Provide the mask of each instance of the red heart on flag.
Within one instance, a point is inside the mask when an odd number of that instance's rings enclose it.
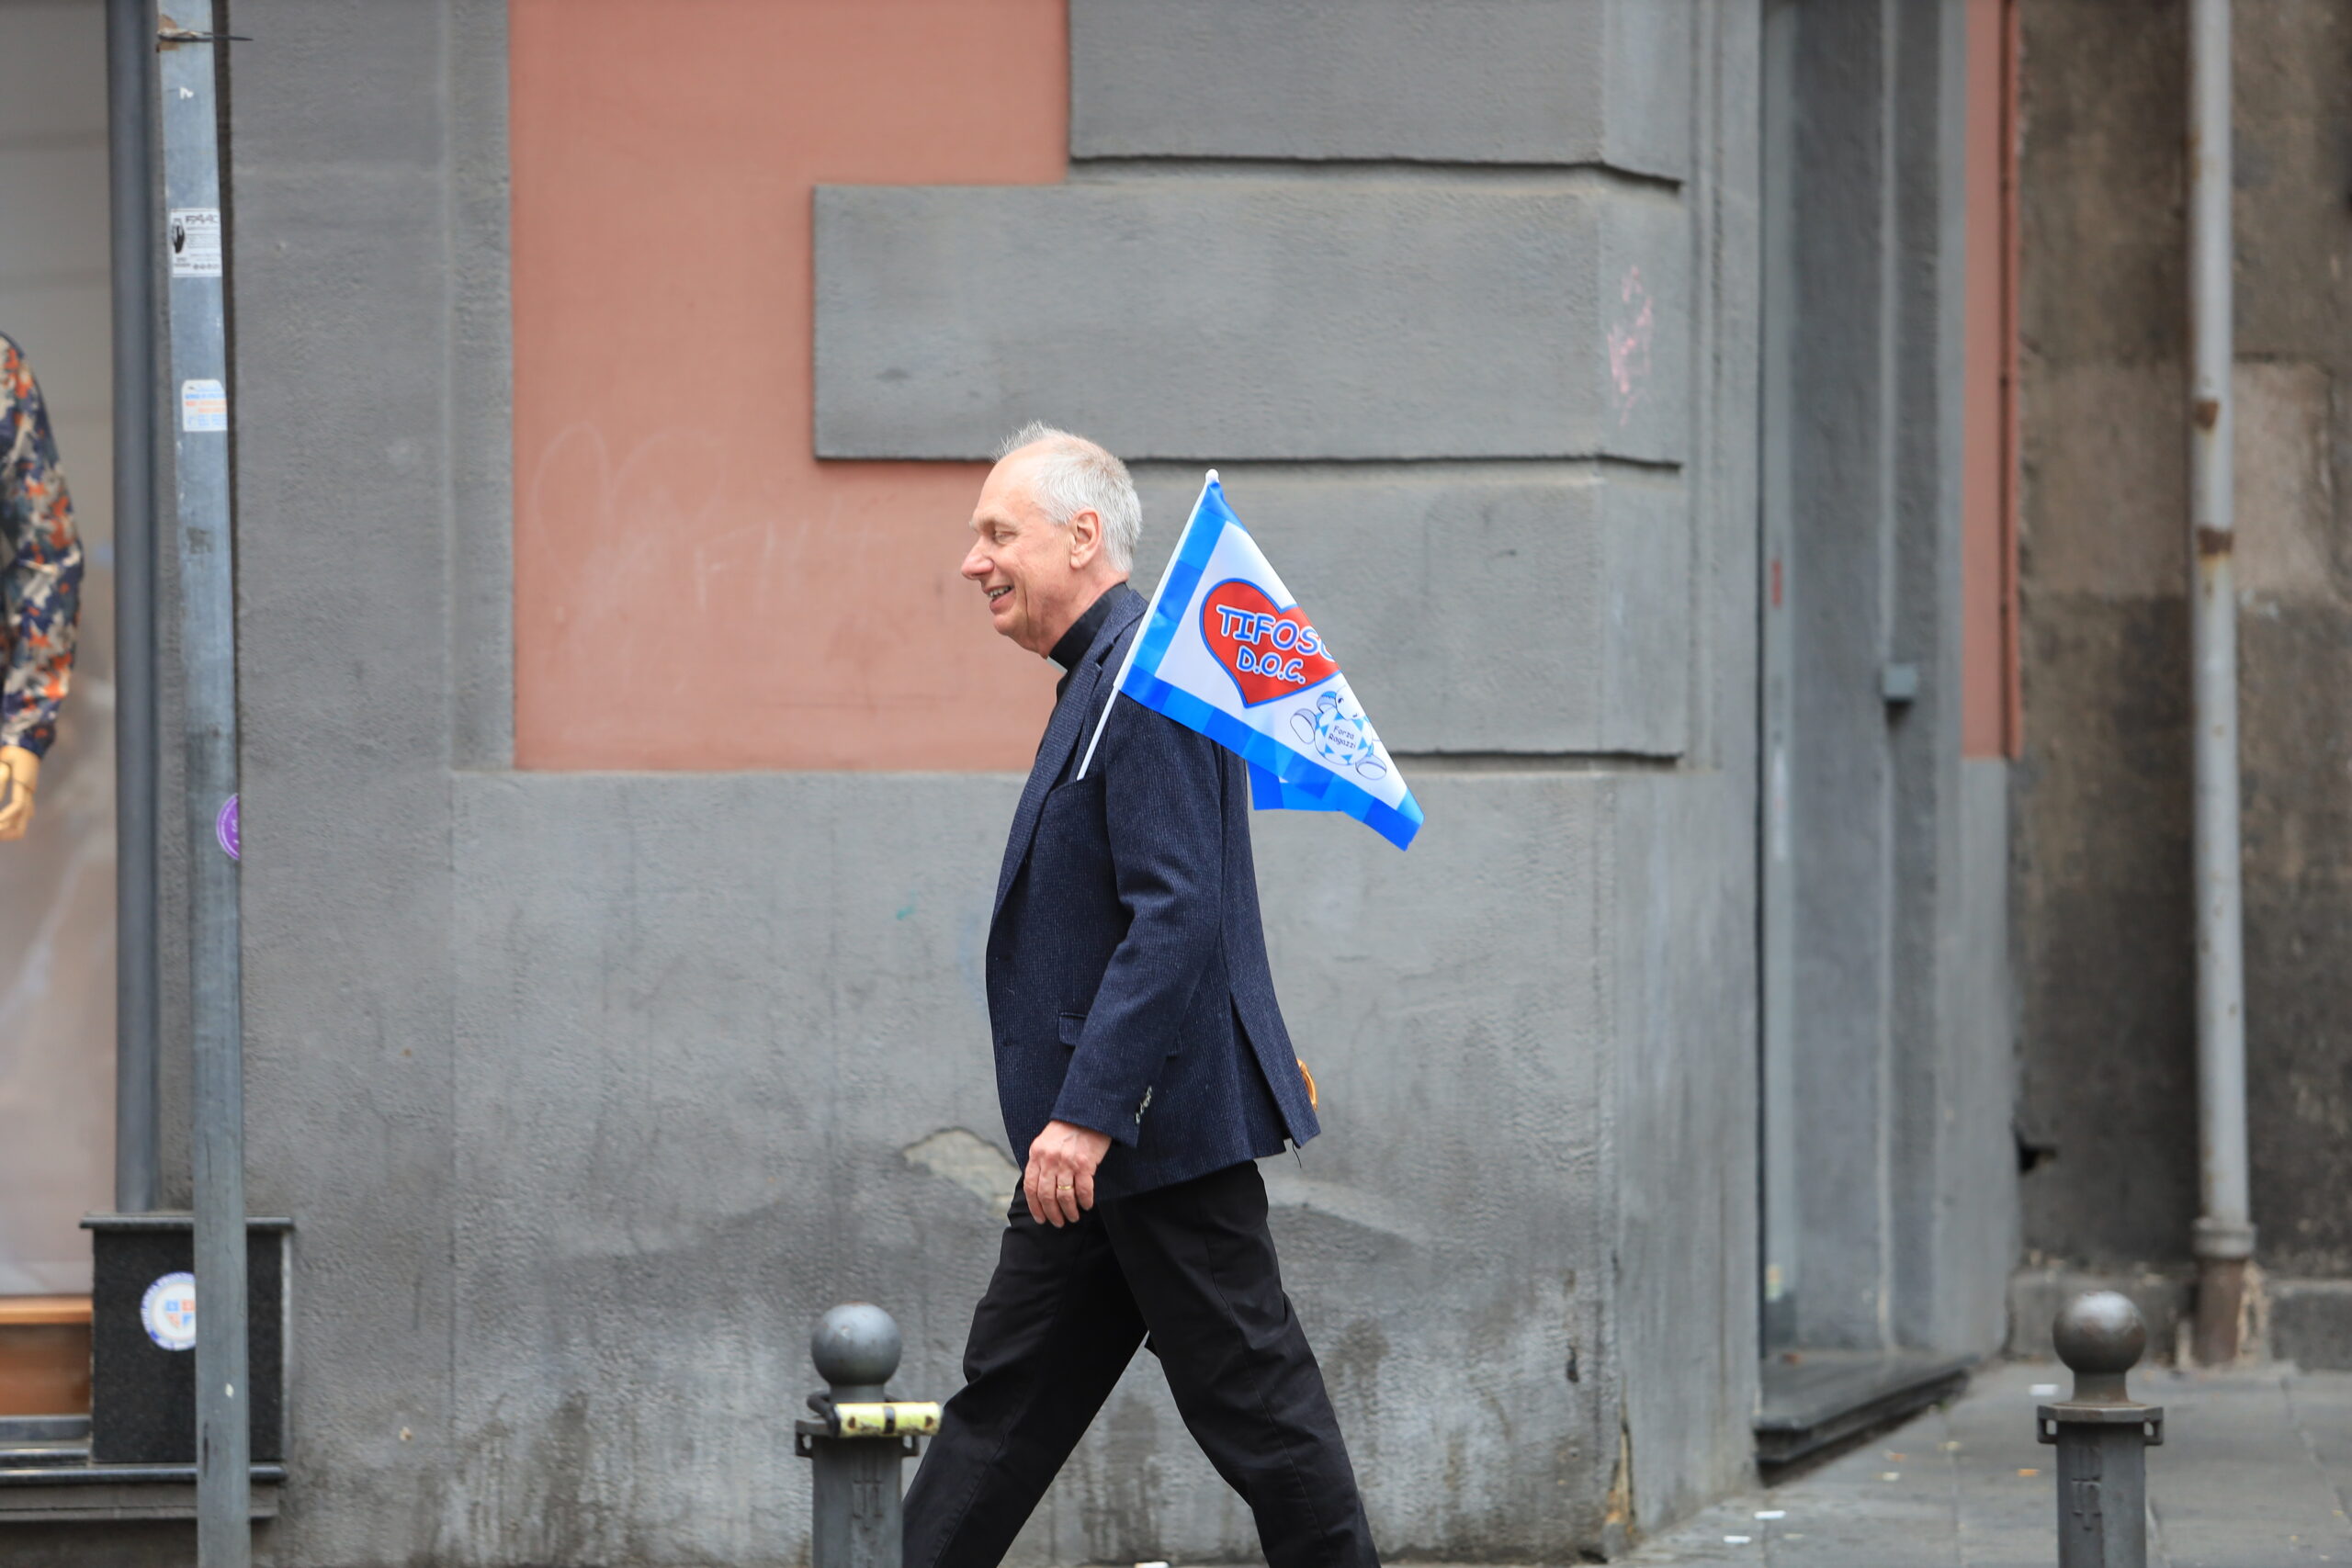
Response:
[[[1300,608],[1279,609],[1255,583],[1233,578],[1211,589],[1203,603],[1201,630],[1208,649],[1238,686],[1246,707],[1300,693],[1340,672]]]

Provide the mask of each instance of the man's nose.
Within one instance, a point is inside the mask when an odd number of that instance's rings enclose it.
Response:
[[[983,551],[981,546],[976,543],[964,559],[960,569],[962,575],[968,579],[978,581],[986,577],[992,567],[992,563]]]

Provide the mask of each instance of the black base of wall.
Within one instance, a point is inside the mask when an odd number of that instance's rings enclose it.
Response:
[[[0,1536],[0,1560],[12,1568],[185,1568],[195,1561],[195,1525],[191,1522],[115,1522],[102,1525],[11,1523]],[[256,1526],[254,1568],[269,1568],[278,1561],[268,1527]]]
[[[141,1303],[149,1288],[165,1276],[192,1269],[194,1216],[182,1213],[85,1215],[94,1247],[90,1461],[108,1465],[192,1465],[195,1461],[196,1393],[193,1350],[164,1348],[141,1321]],[[274,1464],[284,1460],[283,1380],[288,1220],[259,1217],[248,1222],[248,1393],[253,1461]]]

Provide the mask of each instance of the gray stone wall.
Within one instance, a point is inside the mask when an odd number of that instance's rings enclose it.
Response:
[[[459,1183],[455,788],[480,669],[512,667],[509,650],[474,634],[464,572],[511,527],[504,369],[504,6],[480,0],[411,6],[239,0],[231,119],[243,830],[243,879],[249,1202],[296,1220],[288,1441],[301,1472],[270,1536],[281,1561],[321,1564],[409,1562],[444,1551],[458,1409]]]
[[[2026,1245],[2054,1261],[2106,1266],[2184,1259],[2197,1203],[2185,460],[2184,8],[2175,2],[2123,12],[2093,0],[2032,0],[2023,9],[2022,579],[2025,753],[2015,796],[2018,947],[2022,965]],[[2324,0],[2278,0],[2235,7],[2236,446],[2248,1062],[2254,1199],[2260,1259],[2277,1273],[2352,1274],[2352,1216],[2340,1199],[2352,1175],[2352,981],[2340,955],[2352,921],[2352,818],[2346,814],[2346,701],[2352,701],[2352,471],[2344,198],[2352,183],[2352,13]]]
[[[1188,145],[1148,92],[1250,8],[1075,5],[1072,181],[1048,190],[831,192],[819,208],[819,433],[859,456],[964,456],[1033,413],[1097,431],[1141,457],[1151,575],[1207,460],[1331,635],[1430,815],[1408,856],[1336,818],[1260,818],[1261,879],[1284,1010],[1326,1089],[1328,1136],[1269,1175],[1291,1291],[1327,1367],[1388,1553],[1565,1559],[1661,1523],[1747,1475],[1755,1382],[1755,16],[1716,0],[1484,7],[1476,26],[1430,30],[1424,7],[1295,7],[1308,44],[1350,18],[1363,70],[1418,50],[1436,75],[1503,84],[1483,122],[1449,93],[1362,122],[1344,79]],[[993,865],[1018,779],[950,774],[521,774],[510,769],[503,6],[241,1],[233,113],[251,1201],[296,1219],[290,1484],[269,1548],[302,1564],[802,1562],[807,1478],[788,1450],[810,1320],[836,1299],[877,1299],[907,1326],[906,1393],[949,1393],[1013,1170],[997,1122],[978,973]],[[1250,1521],[1193,1450],[1145,1356],[1017,1549],[1023,1562],[1247,1556]],[[1129,268],[1086,217],[1125,232],[1219,223],[1226,252],[1190,281]],[[1052,329],[1062,303],[1118,352],[1091,366]],[[899,258],[860,280],[836,271],[864,243]],[[1354,225],[1344,247],[1320,224],[1251,218],[1287,207]],[[1256,403],[1238,419],[1216,379],[1230,364]],[[969,265],[948,276],[926,246],[970,242]],[[1203,324],[1233,333],[1218,357],[1196,352]]]
[[[1279,0],[1241,7],[1218,0],[1092,4],[1080,0],[1072,16],[1072,155],[1081,159],[1216,159],[1354,162],[1389,160],[1491,165],[1597,166],[1677,182],[1687,175],[1696,128],[1687,100],[1694,14],[1688,6],[1644,0],[1573,0],[1529,5],[1517,0]]]
[[[817,434],[823,456],[976,457],[1025,417],[1049,417],[1142,459],[1151,581],[1207,464],[1334,646],[1424,801],[1458,801],[1403,862],[1329,822],[1261,821],[1278,978],[1338,1118],[1302,1171],[1335,1212],[1423,1215],[1363,1266],[1342,1266],[1338,1232],[1297,1223],[1286,1277],[1334,1374],[1378,1534],[1391,1554],[1564,1553],[1617,1543],[1742,1474],[1754,1389],[1753,493],[1755,32],[1743,6],[1473,6],[1442,28],[1429,6],[1079,4],[1071,10],[1075,163],[1066,186],[1024,189],[830,188],[817,197]],[[1024,1545],[1033,1559],[1251,1550],[1248,1526],[1194,1455],[1167,1452],[1174,1415],[1148,1368],[1124,1387]],[[1575,73],[1618,61],[1609,94],[1578,94]]]

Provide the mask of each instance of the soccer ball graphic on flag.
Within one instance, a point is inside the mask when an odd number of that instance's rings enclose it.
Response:
[[[1363,777],[1376,779],[1386,775],[1387,768],[1379,757],[1376,736],[1361,710],[1349,712],[1339,693],[1324,692],[1313,707],[1303,707],[1293,712],[1292,723],[1302,742],[1336,767],[1351,768]]]

